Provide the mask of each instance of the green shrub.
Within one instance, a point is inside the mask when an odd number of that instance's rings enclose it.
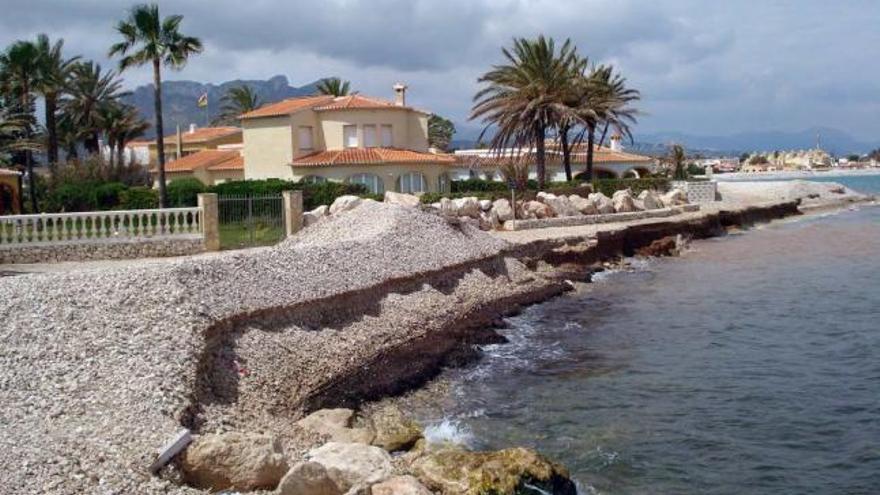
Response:
[[[454,193],[479,192],[502,192],[509,191],[507,183],[502,181],[493,181],[476,178],[463,180],[451,181],[451,192]]]
[[[310,210],[322,205],[330,205],[337,198],[344,195],[355,195],[365,197],[378,197],[381,201],[381,195],[370,195],[366,187],[360,184],[352,184],[328,181],[321,183],[310,183],[308,184],[298,183],[296,189],[301,189],[303,193],[303,202],[305,210]]]
[[[121,194],[129,188],[121,182],[108,182],[95,185],[93,190],[94,200],[94,204],[98,210],[110,210],[118,208],[121,201]]]
[[[189,207],[197,205],[197,198],[198,194],[206,192],[207,188],[199,179],[193,177],[174,180],[167,185],[167,191],[169,206],[174,207]]]
[[[668,178],[653,178],[625,179],[597,179],[593,181],[593,190],[600,192],[609,197],[617,190],[630,189],[635,196],[646,190],[653,190],[661,192],[665,192],[669,189],[670,181]]]
[[[158,208],[159,202],[159,198],[158,191],[146,186],[132,187],[122,192],[120,196],[120,203],[119,208],[128,210],[131,209],[149,209]]]
[[[264,180],[254,180],[234,181],[226,182],[212,186],[208,188],[210,192],[223,196],[251,196],[274,195],[279,194],[285,190],[292,190],[301,189],[302,185],[301,183],[279,179],[266,179]]]
[[[73,182],[60,184],[49,191],[46,198],[47,211],[58,212],[73,212],[92,211],[96,209],[96,197],[95,192],[98,186],[96,182],[82,182]]]

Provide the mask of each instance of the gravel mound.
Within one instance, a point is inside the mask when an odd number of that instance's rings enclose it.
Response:
[[[0,483],[9,493],[198,493],[146,473],[157,449],[181,427],[179,421],[192,396],[199,356],[204,348],[204,331],[211,325],[236,316],[368,288],[393,279],[407,277],[497,255],[507,244],[469,226],[452,226],[442,218],[415,209],[367,201],[359,207],[311,227],[274,248],[247,255],[232,253],[214,258],[144,266],[0,278],[0,346],[0,461],[3,465]]]

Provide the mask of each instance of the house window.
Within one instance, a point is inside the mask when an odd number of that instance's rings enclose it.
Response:
[[[392,147],[393,143],[392,126],[390,125],[382,125],[381,127],[382,147]]]
[[[451,188],[451,182],[450,177],[448,173],[442,173],[438,178],[438,192],[445,193],[450,192]]]
[[[302,150],[313,150],[313,140],[312,127],[308,126],[300,126],[299,129],[299,148]]]
[[[357,129],[357,125],[345,125],[343,129],[344,133],[344,146],[347,148],[354,148],[358,147]]]
[[[419,193],[424,192],[428,189],[424,175],[418,172],[409,172],[400,176],[398,180],[398,190],[402,193]]]
[[[364,141],[364,146],[369,148],[370,147],[377,147],[377,130],[375,125],[363,125]]]
[[[313,184],[318,184],[327,182],[327,179],[324,177],[316,175],[309,175],[302,178],[301,181],[302,183]]]
[[[370,193],[377,194],[382,194],[384,191],[384,185],[382,179],[376,175],[367,173],[362,173],[360,174],[354,174],[348,178],[348,182],[352,184],[361,184],[365,186]]]

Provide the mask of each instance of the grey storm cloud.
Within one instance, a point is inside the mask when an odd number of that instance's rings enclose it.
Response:
[[[676,130],[713,133],[736,132],[763,122],[791,130],[821,124],[825,114],[846,112],[848,119],[829,118],[844,123],[848,131],[867,137],[880,131],[876,116],[880,69],[874,68],[880,37],[876,28],[880,5],[872,0],[801,0],[714,2],[699,0],[307,0],[285,1],[252,0],[160,1],[162,14],[184,14],[183,30],[204,40],[207,51],[192,60],[182,73],[167,73],[166,78],[218,82],[239,78],[264,78],[283,73],[296,85],[331,75],[343,76],[364,92],[387,94],[393,81],[402,80],[411,85],[413,102],[465,122],[479,74],[500,60],[500,49],[514,37],[547,34],[560,40],[568,37],[595,63],[614,63],[644,95],[640,131]],[[113,27],[132,4],[115,0],[0,0],[0,45],[41,32],[64,38],[70,51],[112,66],[105,53],[116,37]],[[148,70],[126,72],[129,85],[148,82]]]

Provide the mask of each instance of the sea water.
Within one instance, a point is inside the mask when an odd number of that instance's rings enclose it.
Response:
[[[451,385],[449,396],[423,411],[435,435],[453,437],[473,448],[533,447],[567,466],[583,492],[616,494],[667,493],[741,494],[748,493],[880,494],[880,207],[864,206],[831,214],[796,217],[727,236],[693,243],[684,256],[644,261],[623,270],[606,273],[572,293],[531,308],[509,321],[508,344],[487,346],[479,363],[445,373]],[[836,180],[860,191],[880,193],[880,177],[848,177]]]

